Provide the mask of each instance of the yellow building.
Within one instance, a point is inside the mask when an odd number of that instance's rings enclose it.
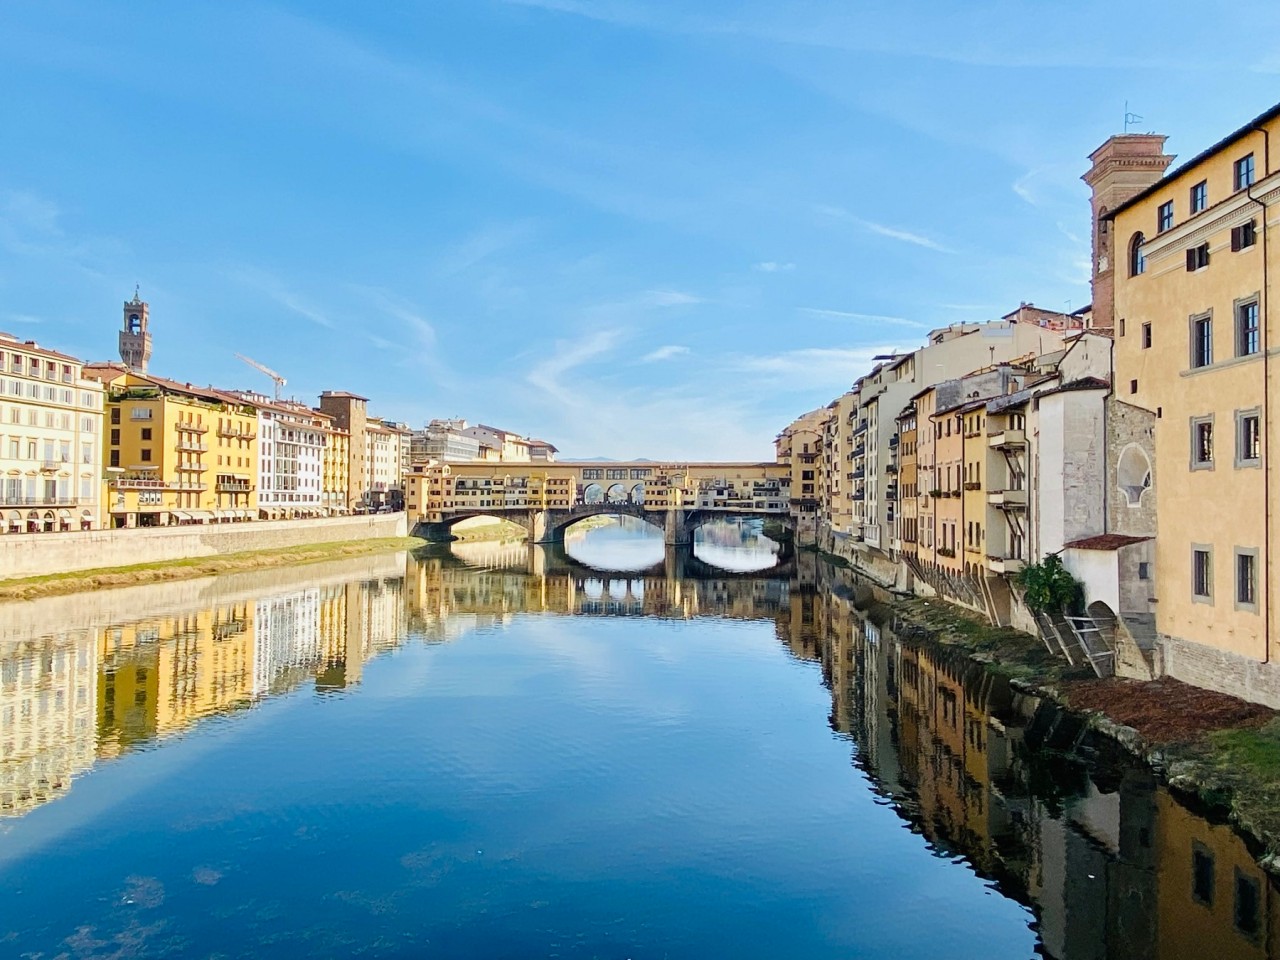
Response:
[[[1279,105],[1107,211],[1099,210],[1096,235],[1111,235],[1114,252],[1115,389],[1120,399],[1154,413],[1154,470],[1138,456],[1133,477],[1118,477],[1119,493],[1139,508],[1144,493],[1154,494],[1159,527],[1155,550],[1156,628],[1163,642],[1165,668],[1176,678],[1280,706],[1280,670],[1275,669],[1277,567],[1271,561],[1278,528],[1271,518],[1276,500],[1269,454],[1276,394],[1270,389],[1269,262],[1280,256],[1268,241],[1270,210],[1280,196],[1280,176],[1270,169],[1270,137],[1280,131]],[[1097,194],[1110,183],[1106,170],[1086,176]],[[1125,138],[1114,138],[1094,155],[1104,156]],[[1163,138],[1154,138],[1149,150],[1159,157]]]
[[[348,513],[348,501],[351,433],[337,424],[332,416],[315,410],[315,415],[319,419],[324,439],[321,498],[324,511],[331,515],[339,515]]]
[[[247,520],[257,517],[257,409],[243,398],[150,375],[132,372],[114,363],[86,366],[85,375],[101,381],[107,390],[105,461],[107,476],[107,508],[113,528]]]
[[[820,505],[819,478],[825,469],[823,453],[825,424],[832,412],[825,407],[803,415],[784,429],[775,440],[777,462],[790,467],[790,514],[795,524],[797,543],[814,543],[816,538],[818,513]]]
[[[963,513],[963,568],[966,573],[984,573],[986,568],[987,536],[986,532],[987,502],[985,479],[988,448],[986,436],[986,400],[979,400],[965,406],[960,410],[963,432],[962,491]]]
[[[102,385],[82,377],[82,361],[0,332],[0,534],[65,531],[98,528],[101,518]]]

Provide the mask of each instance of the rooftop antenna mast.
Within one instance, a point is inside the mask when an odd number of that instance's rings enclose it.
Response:
[[[1124,133],[1128,133],[1131,126],[1135,126],[1143,121],[1143,117],[1129,111],[1129,102],[1126,100],[1124,104]]]
[[[280,374],[260,363],[242,354],[236,353],[235,356],[245,363],[263,373],[269,377],[274,381],[274,395],[275,401],[279,402],[281,398],[281,388],[287,384],[287,379]]]

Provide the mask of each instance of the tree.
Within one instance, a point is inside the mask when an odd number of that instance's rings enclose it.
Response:
[[[1059,554],[1048,554],[1041,563],[1027,565],[1018,575],[1017,582],[1024,590],[1024,600],[1028,607],[1035,611],[1053,615],[1061,615],[1069,611],[1078,610],[1083,604],[1083,587],[1063,565]]]

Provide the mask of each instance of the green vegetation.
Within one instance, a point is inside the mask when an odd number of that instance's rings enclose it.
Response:
[[[410,550],[424,545],[426,541],[411,537],[383,538],[296,546],[284,550],[270,549],[151,563],[137,564],[0,581],[0,601],[25,600],[80,591],[187,579],[266,568],[357,557],[396,550]]]
[[[1063,565],[1059,554],[1048,554],[1041,563],[1028,564],[1017,576],[1017,582],[1025,591],[1024,602],[1034,611],[1055,615],[1079,611],[1083,603],[1083,587]]]

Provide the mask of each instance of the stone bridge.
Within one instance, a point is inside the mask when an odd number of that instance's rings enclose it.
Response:
[[[554,543],[563,541],[565,531],[576,522],[595,516],[632,516],[661,528],[667,545],[689,544],[698,527],[717,518],[756,518],[775,521],[789,527],[790,467],[775,463],[662,463],[654,462],[518,463],[481,461],[418,466],[406,476],[406,502],[416,535],[434,541],[452,540],[451,527],[464,520],[482,516],[503,518],[525,528],[531,542]]]

